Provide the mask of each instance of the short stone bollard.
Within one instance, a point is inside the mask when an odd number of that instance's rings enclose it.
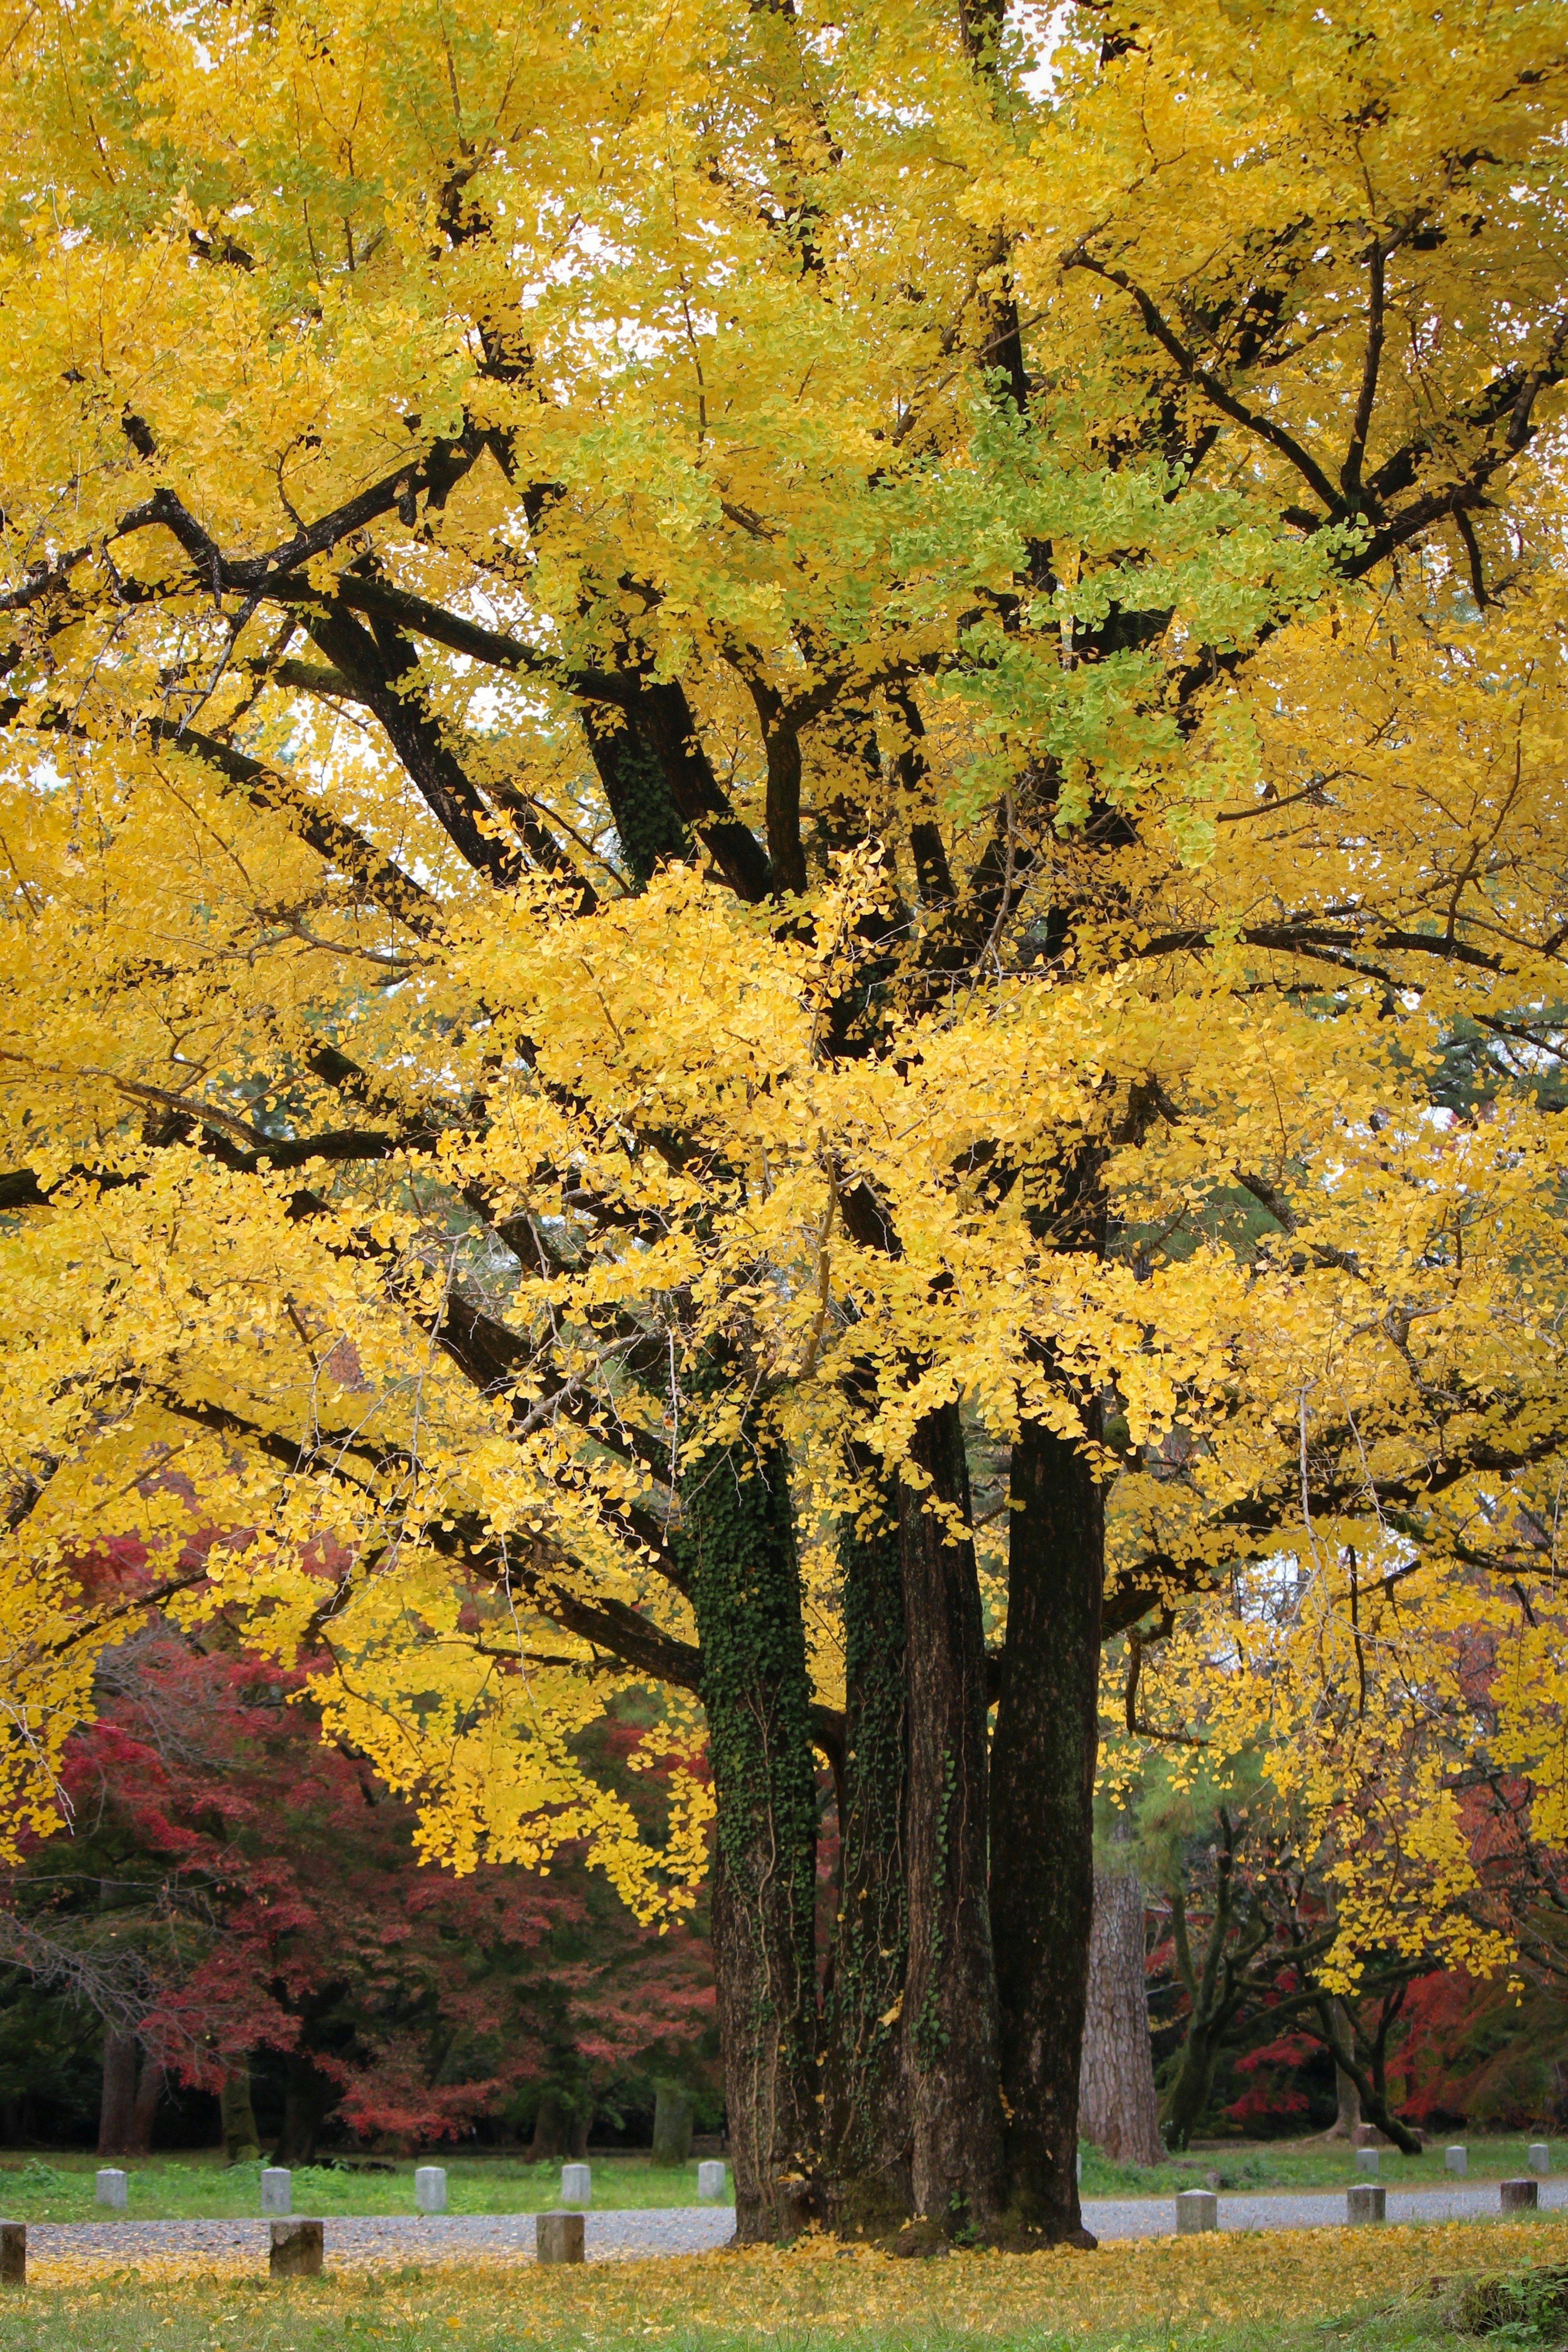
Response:
[[[591,2193],[591,2168],[587,2163],[570,2163],[562,2167],[560,2197],[563,2205],[590,2205]]]
[[[260,2209],[263,2215],[287,2216],[290,2212],[290,2192],[291,2176],[288,2168],[276,2167],[268,2167],[262,2169],[260,2175]]]
[[[1358,2173],[1375,2179],[1379,2172],[1379,2151],[1375,2148],[1364,2147],[1355,2150],[1355,2165]]]
[[[1218,2229],[1218,2197],[1213,2191],[1194,2189],[1178,2193],[1176,2199],[1176,2229],[1178,2235]]]
[[[444,2168],[426,2166],[416,2168],[414,2175],[416,2208],[423,2216],[445,2212],[447,2199],[447,2177]]]
[[[0,2284],[25,2285],[26,2282],[26,2224],[19,2221],[3,2221],[0,2224]]]
[[[122,2210],[127,2207],[127,2174],[122,2168],[104,2168],[96,2172],[96,2203],[104,2207]]]
[[[1468,2175],[1468,2151],[1465,2146],[1451,2146],[1445,2149],[1445,2168],[1447,2171],[1461,2179]]]
[[[722,2200],[726,2193],[726,2164],[719,2160],[706,2160],[699,2162],[697,2171],[697,2192],[700,2200]]]
[[[1531,2172],[1539,2176],[1549,2175],[1551,2168],[1550,2145],[1546,2143],[1531,2143],[1528,2151],[1528,2160]]]
[[[320,2220],[296,2218],[272,2221],[269,2232],[269,2273],[272,2278],[319,2277],[323,2273],[324,2225]]]
[[[585,2221],[581,2212],[552,2211],[539,2213],[536,2219],[536,2254],[539,2263],[560,2263],[581,2262],[585,2259]]]
[[[1535,2177],[1504,2179],[1500,2184],[1500,2210],[1504,2212],[1530,2210],[1538,2209],[1539,2185]]]
[[[1352,2224],[1383,2221],[1385,2218],[1386,2189],[1383,2186],[1367,2183],[1353,2186],[1347,2191],[1347,2221]]]

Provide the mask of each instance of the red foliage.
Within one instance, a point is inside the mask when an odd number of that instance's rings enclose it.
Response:
[[[548,1876],[493,1866],[461,1880],[415,1860],[413,1808],[390,1795],[362,1759],[322,1740],[303,1690],[305,1678],[156,1620],[103,1662],[99,1716],[71,1741],[64,1778],[73,1824],[12,1877],[8,1899],[21,1916],[35,1881],[84,1889],[79,1907],[51,1895],[46,1923],[55,1937],[92,1933],[104,1884],[131,1887],[120,1950],[136,1944],[146,1997],[137,2028],[145,2047],[186,2082],[211,2089],[242,2055],[267,2048],[302,2055],[355,2130],[420,2139],[453,2135],[562,2072],[588,2092],[640,2065],[693,2074],[714,2009],[709,1953],[699,1933],[641,1930],[610,1890],[565,1853]],[[145,1567],[119,1546],[87,1566],[88,1581],[136,1586]],[[657,1805],[660,1768],[624,1776],[632,1801]],[[636,1743],[636,1729],[616,1727],[611,1766]]]

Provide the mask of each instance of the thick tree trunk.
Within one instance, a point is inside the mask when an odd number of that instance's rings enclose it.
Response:
[[[913,2201],[923,2241],[993,2235],[1002,2205],[1001,2103],[998,2095],[996,1979],[987,1895],[988,1792],[986,1664],[978,1582],[972,1541],[956,1535],[942,1506],[968,1526],[970,1501],[960,1417],[956,1402],[927,1416],[916,1429],[911,1458],[928,1484],[900,1487],[900,1544],[905,1631],[906,1771],[904,1829],[909,1953],[902,2020],[910,2080]]]
[[[1134,1870],[1117,1866],[1114,1841],[1107,1866],[1096,1867],[1084,2035],[1080,2078],[1079,2130],[1117,2163],[1149,2166],[1163,2158],[1148,2022],[1143,1889]]]
[[[259,2136],[253,2108],[248,2063],[243,2061],[226,2070],[220,2090],[220,2118],[225,2164],[232,2164],[256,2159],[260,2154]]]
[[[903,1835],[905,1734],[904,1609],[896,1496],[883,1489],[880,1521],[844,1526],[839,1542],[845,1640],[845,1724],[840,1903],[825,2021],[823,2205],[827,2220],[841,2235],[884,2237],[908,2221],[912,2211],[909,2087],[900,2022],[905,1977],[908,1929]],[[871,1479],[872,1465],[863,1459],[859,1467]]]
[[[104,2036],[98,2155],[106,2158],[131,2153],[132,2143],[138,2044],[135,2033],[105,2027]]]
[[[814,1927],[816,1799],[810,1689],[787,1460],[781,1446],[750,1417],[732,1444],[706,1451],[681,1474],[681,1524],[673,1542],[686,1572],[703,1653],[703,1696],[717,1802],[710,1916],[738,2242],[795,2235],[809,2219],[816,2107]]]
[[[1081,1448],[1040,1423],[1024,1422],[1012,1452],[1009,1609],[992,1759],[991,1917],[996,1951],[1009,2224],[1025,2242],[1091,2242],[1082,2228],[1076,2180],[1079,2077],[1093,1896],[1092,1814],[1104,1549],[1103,1490]]]

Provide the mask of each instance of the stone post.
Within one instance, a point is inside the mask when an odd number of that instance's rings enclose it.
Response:
[[[1379,2151],[1373,2147],[1362,2147],[1355,2150],[1355,2167],[1358,2173],[1375,2179],[1379,2174]]]
[[[416,2168],[414,2178],[416,2208],[423,2216],[445,2212],[447,2201],[447,2176],[444,2168],[432,2166]]]
[[[585,2259],[585,2221],[581,2212],[553,2211],[539,2213],[536,2219],[536,2253],[539,2263],[560,2263],[581,2262]]]
[[[1381,2185],[1357,2184],[1347,2190],[1347,2221],[1353,2224],[1383,2221],[1385,2218],[1386,2189]]]
[[[1540,2176],[1548,2175],[1551,2169],[1551,2157],[1549,2144],[1544,2142],[1531,2143],[1528,2151],[1528,2160],[1531,2172]]]
[[[562,2167],[560,2197],[563,2205],[585,2207],[591,2203],[591,2167],[585,2163],[570,2163]]]
[[[1504,2213],[1537,2210],[1539,2199],[1539,2184],[1534,2177],[1506,2179],[1500,2184],[1500,2209]]]
[[[285,2168],[267,2167],[260,2172],[260,2209],[263,2215],[288,2216],[290,2210],[290,2171]]]
[[[1178,2193],[1175,2200],[1177,2234],[1186,2234],[1218,2228],[1218,2197],[1213,2191],[1194,2189]]]
[[[1445,2150],[1445,2169],[1461,2179],[1466,2177],[1468,2170],[1468,2151],[1465,2146],[1448,2146]]]
[[[0,2221],[0,2284],[25,2285],[26,2281],[26,2226],[24,2221]]]
[[[727,2187],[727,2168],[722,2160],[706,2160],[699,2162],[697,2171],[698,2195],[700,2200],[716,2201],[724,2200]]]
[[[323,2266],[324,2230],[322,2221],[299,2218],[272,2221],[269,2231],[269,2274],[273,2278],[320,2277]]]
[[[102,2168],[96,2172],[96,2201],[99,2205],[123,2211],[127,2206],[127,2174],[123,2169],[116,2168]]]

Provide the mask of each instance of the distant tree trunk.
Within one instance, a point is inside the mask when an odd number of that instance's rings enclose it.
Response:
[[[103,2042],[102,2081],[98,2146],[99,2156],[108,2158],[130,2153],[132,2146],[138,2046],[135,2033],[105,2027]]]
[[[675,2168],[685,2166],[690,2155],[693,2126],[693,2108],[690,2095],[678,2087],[663,2084],[657,2085],[652,2159],[654,2168]]]
[[[549,2086],[540,2096],[528,2153],[530,2162],[555,2162],[566,2154],[568,2145],[566,2114],[559,2092]]]
[[[702,1649],[702,1689],[716,1802],[710,1914],[717,2010],[739,2242],[795,2236],[810,2216],[817,2106],[814,1927],[817,1807],[810,1696],[788,1461],[783,1446],[750,1414],[734,1437],[704,1452],[682,1467],[680,1524],[671,1541],[687,1580]]]
[[[1327,2137],[1350,2140],[1362,2123],[1361,2097],[1358,2086],[1336,2058],[1334,2065],[1337,2117]],[[1352,2038],[1350,2025],[1343,2002],[1337,2000],[1332,2005],[1346,2042]]]
[[[842,1527],[837,1551],[842,1578],[846,1697],[839,1911],[825,2019],[823,2170],[825,2218],[838,2233],[852,2237],[886,2237],[909,2221],[912,2209],[909,2079],[900,2023],[909,1938],[903,1837],[904,1780],[904,1627],[896,1494],[882,1482],[869,1455],[855,1465],[879,1499],[862,1524]]]
[[[992,1761],[991,1908],[999,2005],[1001,2086],[1009,2116],[1006,2137],[1009,2223],[1024,2242],[1085,2243],[1076,2179],[1079,2083],[1093,1898],[1093,1807],[1104,1553],[1103,1490],[1091,1460],[1077,1444],[1036,1421],[1020,1424],[1011,1458],[1008,1615]]]
[[[979,1590],[972,1539],[954,1537],[943,1507],[968,1527],[970,1498],[959,1408],[954,1402],[926,1415],[915,1430],[910,1456],[927,1484],[901,1486],[900,1547],[905,1633],[906,1778],[904,1815],[909,1954],[902,2021],[910,2074],[913,2202],[923,2237],[931,2242],[994,2231],[1002,2206],[1002,2118],[998,2075],[997,1986],[987,1888],[988,1846],[986,1664]]]
[[[143,2055],[133,2107],[130,2143],[131,2152],[139,2155],[150,2154],[157,2110],[164,2084],[164,2069],[162,2063]]]
[[[231,2165],[256,2159],[260,2154],[259,2135],[253,2108],[248,2062],[243,2060],[225,2071],[220,2091],[220,2119],[225,2164]]]
[[[572,2109],[569,2114],[567,2126],[567,2152],[570,2160],[579,2161],[586,2158],[592,2112],[591,2105],[582,2105]]]
[[[1119,2164],[1153,2165],[1163,2158],[1148,2024],[1143,1891],[1134,1871],[1118,1864],[1113,1837],[1108,1864],[1094,1872],[1094,1901],[1079,2105],[1079,2130]]]
[[[308,2051],[297,2048],[287,2053],[284,2122],[273,2159],[280,2167],[308,2166],[315,2157],[322,2124],[339,2101],[340,2086],[318,2068]]]

